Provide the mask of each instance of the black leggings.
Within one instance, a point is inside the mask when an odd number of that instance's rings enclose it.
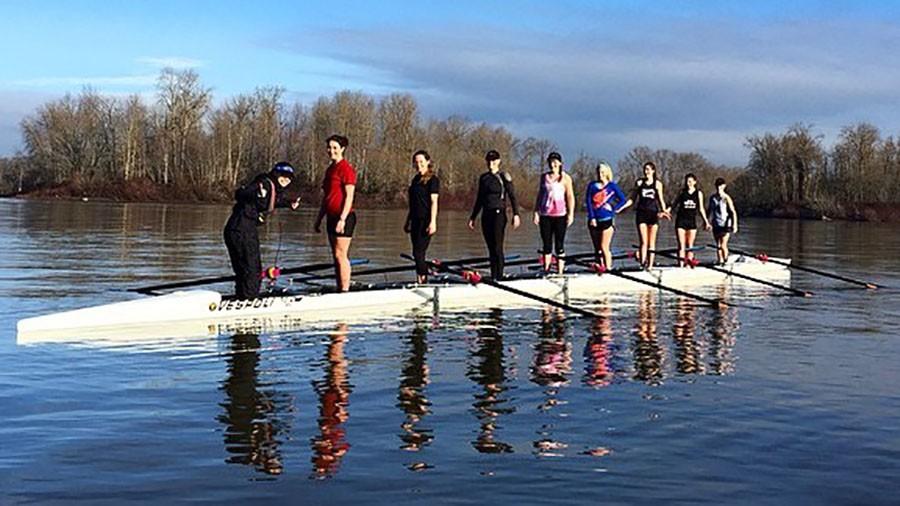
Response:
[[[238,299],[250,299],[259,296],[261,279],[260,275],[262,271],[258,234],[255,224],[239,228],[226,228],[224,232],[224,238],[235,276],[235,294]]]
[[[539,225],[542,242],[542,248],[541,253],[548,256],[552,251],[558,256],[564,255],[564,244],[567,228],[567,216],[556,217],[548,216],[540,216],[539,221]],[[551,244],[553,248],[551,251]]]
[[[426,260],[426,253],[432,237],[427,231],[430,221],[421,221],[412,220],[410,226],[410,237],[412,245],[412,253],[415,260],[417,275],[428,275],[428,266]]]
[[[488,249],[490,259],[491,271],[491,275],[494,280],[499,280],[503,278],[503,274],[505,261],[504,256],[504,246],[505,230],[507,223],[507,217],[504,209],[485,209],[482,214],[481,225],[484,239]]]

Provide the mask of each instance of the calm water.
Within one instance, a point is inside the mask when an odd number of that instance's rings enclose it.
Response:
[[[258,335],[240,335],[101,346],[52,344],[17,347],[14,324],[19,318],[133,297],[117,288],[228,272],[220,231],[227,207],[0,201],[0,504],[227,502],[256,497],[277,503],[353,501],[379,504],[443,502],[481,504],[493,501],[527,503],[894,504],[900,465],[900,300],[895,289],[871,293],[796,272],[793,285],[817,292],[810,300],[786,297],[765,288],[718,287],[711,292],[763,306],[764,310],[699,308],[678,297],[656,293],[597,301],[592,306],[609,317],[599,322],[539,309],[472,308],[472,312]],[[892,225],[747,220],[734,244],[792,258],[801,263],[900,287],[900,227]],[[263,261],[294,265],[328,258],[325,238],[311,233],[311,210],[269,224]],[[409,243],[400,229],[402,212],[364,211],[352,253],[380,265],[396,264]],[[483,253],[480,236],[464,229],[465,213],[444,213],[431,252],[437,258]],[[531,224],[510,235],[509,251],[532,255],[538,240]],[[568,243],[569,251],[583,251],[588,241],[580,219]],[[622,219],[616,245],[626,247],[634,238],[630,215]],[[673,243],[666,223],[661,244]]]

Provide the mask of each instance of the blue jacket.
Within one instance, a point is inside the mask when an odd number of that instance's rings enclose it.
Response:
[[[593,181],[587,186],[586,197],[586,208],[588,212],[588,220],[595,219],[598,221],[603,221],[613,219],[618,211],[626,204],[627,198],[625,194],[615,182],[610,182],[603,186],[597,181]]]

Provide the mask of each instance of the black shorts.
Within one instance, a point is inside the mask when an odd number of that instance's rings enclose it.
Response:
[[[334,230],[341,216],[327,216],[326,229],[329,236],[334,237],[352,237],[354,232],[357,220],[355,210],[348,215],[346,219],[343,233],[338,233]]]
[[[644,210],[640,210],[640,209],[636,211],[636,224],[658,225],[659,221],[658,211]]]
[[[719,227],[714,225],[712,230],[713,232],[714,238],[719,239],[733,232],[731,227]]]
[[[675,226],[676,229],[695,230],[697,229],[696,218],[688,218],[676,217]]]
[[[594,229],[598,231],[603,231],[609,228],[614,227],[614,222],[612,218],[607,220],[597,221],[597,227],[592,227],[589,223],[589,229]]]

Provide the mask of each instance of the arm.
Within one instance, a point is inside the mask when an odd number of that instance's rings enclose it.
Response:
[[[697,193],[698,191],[699,210],[701,216],[703,220],[705,229],[708,230],[711,228],[711,224],[709,222],[705,207],[703,204],[704,200],[704,196],[702,192],[698,188]]]
[[[733,224],[732,233],[738,233],[738,216],[734,205],[730,195],[726,195],[726,201],[730,212],[733,217]]]
[[[617,214],[623,211],[629,207],[633,204],[633,199],[627,197],[626,195],[617,184],[613,184],[612,188],[615,193],[617,204],[614,208],[614,212]]]
[[[575,200],[572,177],[566,174],[565,181],[566,198],[567,208],[567,226],[571,226],[574,221],[575,207]]]
[[[430,195],[431,201],[431,213],[429,226],[427,231],[429,235],[435,234],[437,230],[437,222],[439,193],[433,193]]]
[[[662,182],[657,180],[656,183],[657,191],[659,198],[662,215],[671,219],[670,209],[666,206],[664,191]]]
[[[513,218],[513,229],[520,227],[520,219],[517,200],[515,193],[514,187],[511,178],[508,174],[506,174],[507,178],[506,182],[507,188],[507,194],[512,208]]]
[[[539,185],[535,200],[533,218],[533,222],[535,225],[539,225],[540,219],[540,212],[541,202],[543,195],[543,181],[544,175],[542,174],[539,179],[538,185]]]

